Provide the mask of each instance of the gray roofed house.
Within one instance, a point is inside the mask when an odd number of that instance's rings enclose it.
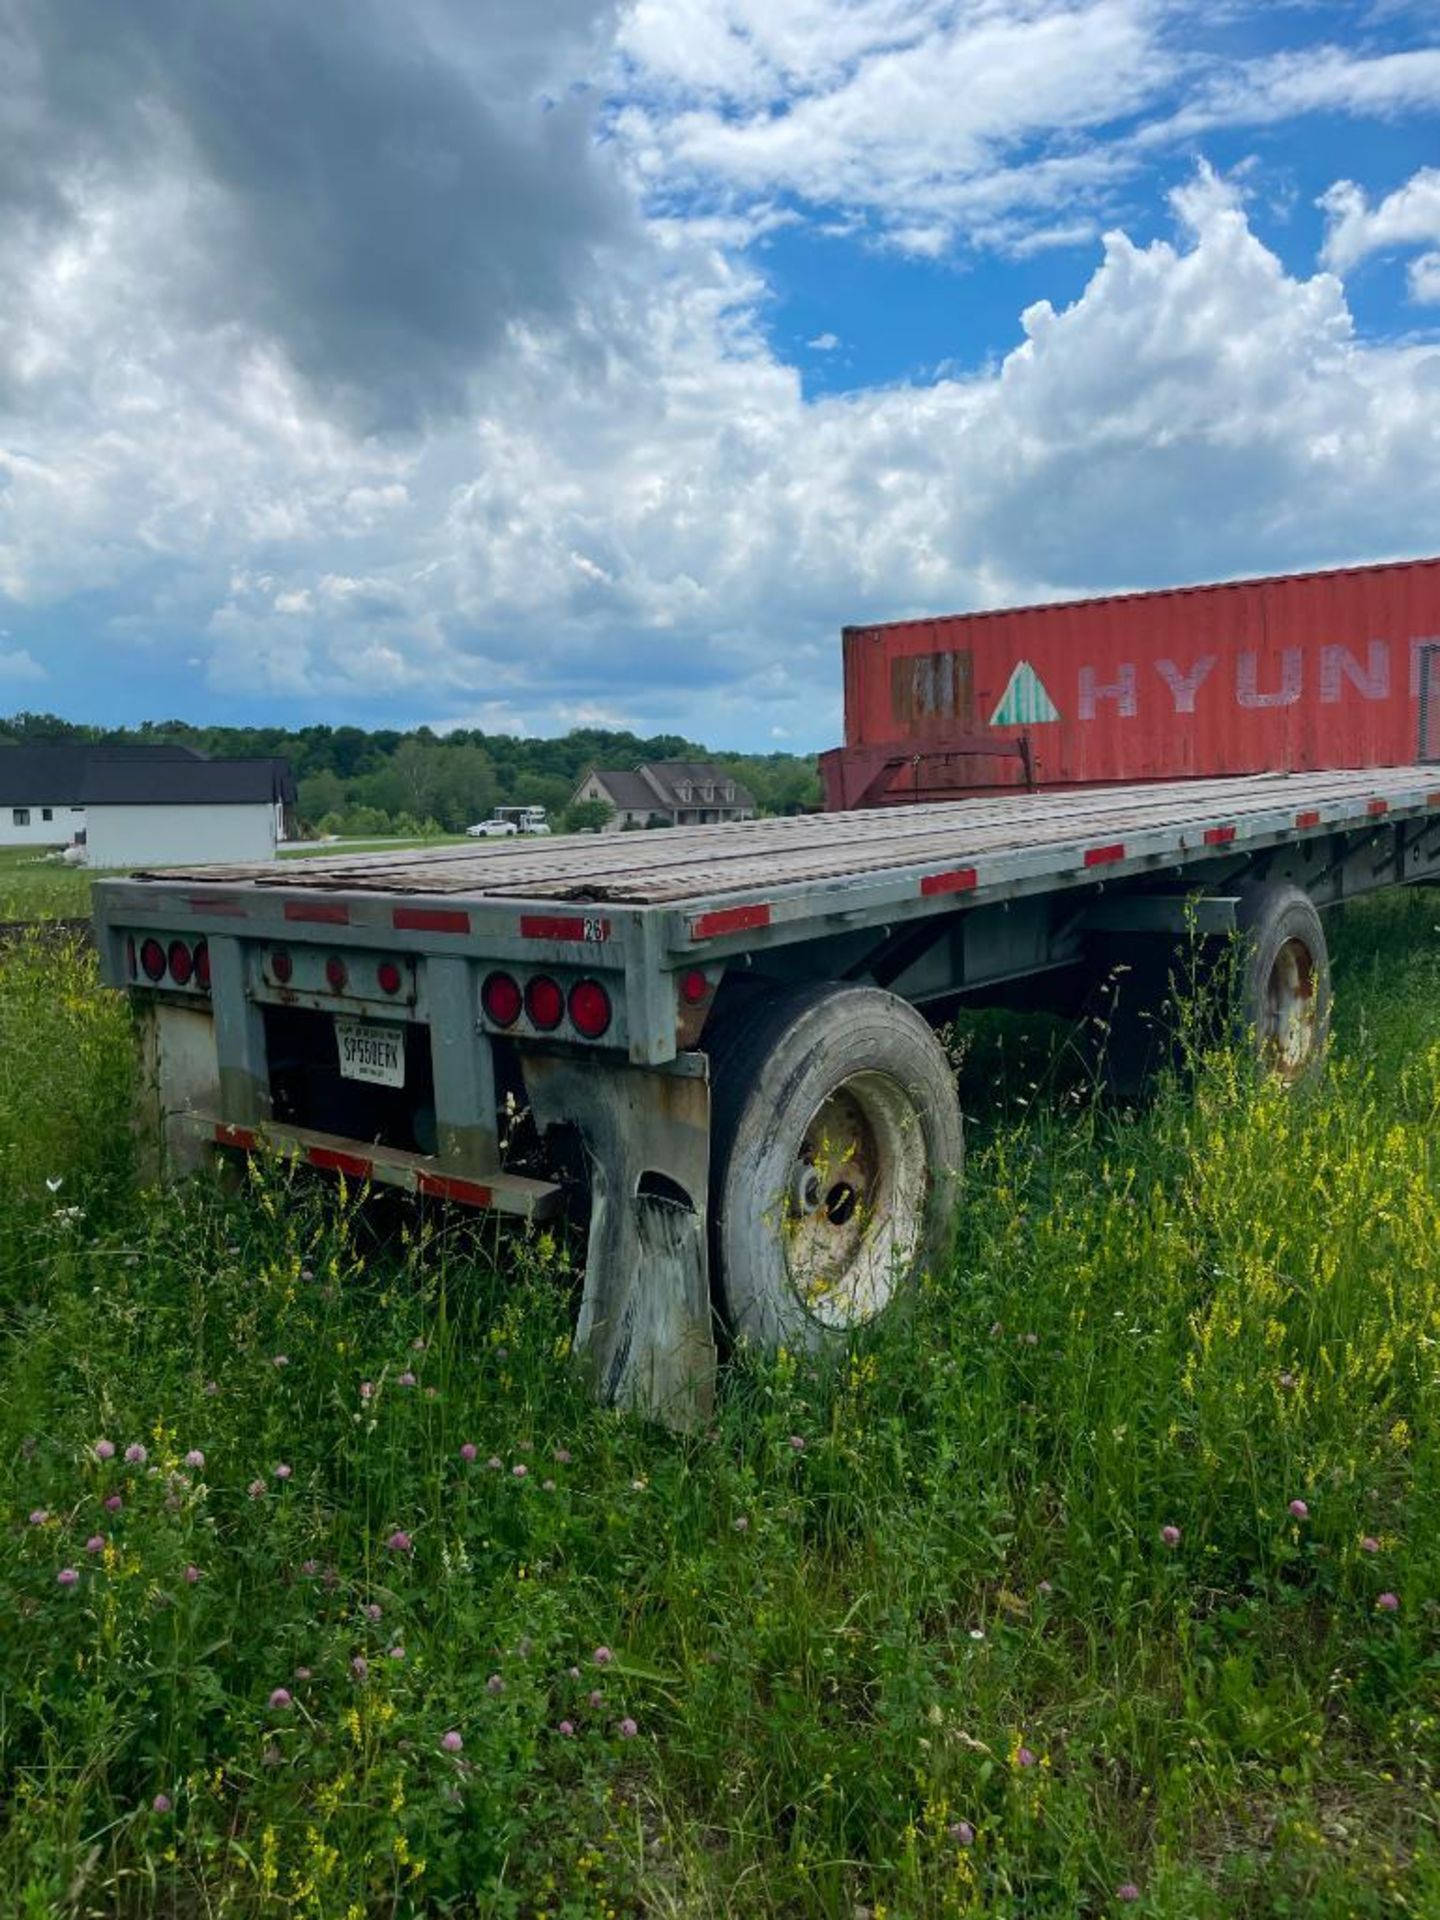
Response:
[[[295,790],[288,762],[276,759],[204,758],[174,759],[140,762],[130,758],[112,759],[100,754],[91,762],[82,781],[81,796],[85,805],[229,805],[259,803],[294,804]]]
[[[100,761],[143,766],[161,761],[199,762],[202,756],[182,746],[102,746],[66,744],[51,746],[0,746],[0,806],[39,801],[52,807],[82,806],[86,777]]]
[[[658,761],[643,764],[632,771],[592,769],[578,785],[572,801],[602,800],[614,808],[609,830],[654,826],[710,824],[755,818],[754,796],[731,772],[711,762]]]

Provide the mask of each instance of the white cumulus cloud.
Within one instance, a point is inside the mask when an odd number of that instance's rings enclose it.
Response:
[[[10,651],[0,650],[0,686],[12,687],[43,681],[46,677],[45,671],[26,649]]]
[[[1339,181],[1323,195],[1320,203],[1328,218],[1322,259],[1338,272],[1345,273],[1369,256],[1409,246],[1440,242],[1440,168],[1425,168],[1416,172],[1405,184],[1373,205],[1362,188],[1350,180]]]
[[[1407,272],[1408,283],[1411,299],[1420,304],[1440,304],[1440,252],[1429,252],[1411,262]]]
[[[0,71],[0,302],[0,597],[10,629],[0,679],[59,675],[66,622],[99,633],[123,683],[128,661],[192,663],[233,711],[260,697],[292,710],[388,721],[480,714],[528,730],[600,715],[720,740],[826,744],[839,734],[838,629],[843,622],[1427,551],[1440,515],[1440,349],[1359,338],[1338,273],[1383,247],[1412,246],[1411,293],[1440,295],[1429,171],[1381,201],[1343,186],[1328,196],[1327,270],[1297,278],[1261,240],[1234,188],[1202,168],[1176,197],[1169,238],[1131,238],[1154,210],[1136,183],[1147,139],[1176,141],[1175,99],[1228,124],[1368,100],[1386,112],[1427,97],[1424,61],[1319,53],[1231,65],[1175,53],[1182,0],[640,0],[618,23],[624,102],[601,111],[566,91],[617,21],[605,0],[424,0],[424,58],[397,60],[395,19],[377,4],[351,14],[359,38],[316,97],[316,124],[286,134],[316,176],[310,208],[265,232],[269,124],[208,67],[191,82],[92,0],[0,0],[33,58]],[[812,398],[780,348],[765,248],[801,221],[951,260],[961,239],[1019,256],[1060,244],[1090,250],[1087,284],[1016,314],[1008,353],[966,368],[961,336],[944,375]],[[372,203],[386,168],[353,170],[355,141],[379,125],[429,129],[402,149],[391,200]],[[304,40],[314,24],[261,0],[227,27],[253,70],[255,21]],[[74,70],[98,87],[110,59],[124,83],[93,110],[54,80]],[[336,284],[300,242],[334,218]],[[512,209],[496,189],[509,155],[527,191]],[[860,325],[845,318],[845,363],[862,358]],[[374,308],[349,299],[375,275],[387,290]],[[839,320],[809,351],[837,353]],[[148,0],[151,26],[179,0]]]
[[[205,634],[211,683],[227,692],[411,702],[432,713],[492,706],[533,727],[596,711],[723,738],[760,738],[780,726],[802,745],[838,734],[837,630],[843,621],[1426,551],[1440,510],[1440,350],[1360,342],[1337,277],[1293,278],[1256,236],[1233,189],[1203,172],[1176,197],[1177,239],[1140,246],[1115,230],[1077,301],[1031,306],[1015,347],[993,371],[810,401],[755,324],[762,287],[716,251],[672,246],[592,365],[537,338],[520,344],[474,414],[419,442],[387,447],[328,423],[315,398],[266,360],[230,379],[224,405],[207,339],[152,335],[109,380],[105,432],[87,381],[13,471],[4,564],[14,592],[42,602],[103,584],[133,601],[124,632],[187,652]],[[171,562],[166,605],[146,601],[157,555]],[[353,517],[357,489],[387,506]]]

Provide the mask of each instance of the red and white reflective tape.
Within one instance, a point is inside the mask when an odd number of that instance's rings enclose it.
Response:
[[[468,911],[457,909],[439,909],[408,906],[392,909],[392,925],[396,930],[461,934],[468,934],[472,928]]]
[[[612,928],[608,918],[578,915],[545,915],[527,914],[520,917],[520,933],[522,938],[552,941],[603,944],[610,940]]]
[[[416,1188],[421,1194],[459,1204],[488,1208],[493,1204],[493,1190],[485,1185],[461,1177],[420,1170],[416,1176]]]
[[[976,887],[978,878],[976,869],[967,867],[949,870],[924,876],[920,879],[919,890],[922,897],[933,897],[969,891]]]
[[[349,1179],[360,1181],[370,1180],[374,1173],[374,1162],[370,1158],[342,1150],[310,1143],[305,1150],[306,1158],[310,1164],[319,1169],[335,1172]]]
[[[414,1178],[415,1190],[425,1196],[479,1208],[490,1208],[494,1203],[494,1189],[478,1181],[421,1168],[416,1170]],[[384,1178],[387,1163],[358,1153],[317,1143],[308,1143],[298,1149],[311,1166],[361,1182],[377,1178]],[[255,1129],[230,1123],[219,1122],[214,1125],[213,1134],[216,1144],[249,1152],[257,1151],[261,1138]],[[283,1138],[278,1147],[283,1154],[287,1149]]]
[[[697,940],[721,937],[728,934],[764,928],[771,924],[772,910],[769,903],[752,903],[746,905],[714,910],[700,915],[690,922],[690,939]]]
[[[1084,853],[1083,864],[1087,869],[1120,861],[1126,857],[1125,843],[1112,843],[1107,845],[1088,848]]]
[[[284,917],[287,922],[335,925],[348,925],[350,918],[349,905],[343,902],[287,900],[284,904]]]

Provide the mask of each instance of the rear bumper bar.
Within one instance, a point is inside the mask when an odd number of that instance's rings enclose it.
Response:
[[[536,1220],[550,1218],[560,1207],[563,1189],[556,1183],[499,1171],[472,1176],[445,1168],[431,1157],[311,1130],[268,1123],[251,1126],[227,1122],[200,1111],[174,1115],[172,1120],[205,1144],[245,1153],[272,1153],[357,1182],[389,1185],[412,1193],[478,1209],[487,1209]]]

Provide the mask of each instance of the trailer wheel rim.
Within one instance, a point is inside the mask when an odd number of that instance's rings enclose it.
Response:
[[[871,1070],[850,1075],[827,1094],[803,1129],[785,1202],[780,1238],[790,1284],[806,1312],[829,1328],[861,1327],[884,1310],[912,1267],[923,1236],[929,1185],[928,1154],[919,1108],[902,1085],[887,1074]]]
[[[1288,1083],[1301,1078],[1315,1055],[1319,1009],[1314,958],[1305,942],[1293,937],[1280,946],[1269,971],[1264,990],[1262,1046],[1268,1066]]]

